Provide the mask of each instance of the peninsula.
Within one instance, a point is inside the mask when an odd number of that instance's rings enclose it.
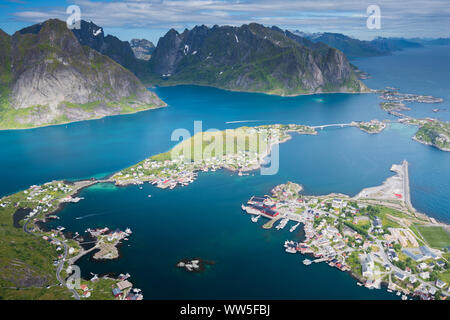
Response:
[[[315,260],[305,259],[304,264],[324,262],[343,271],[347,271],[358,280],[358,285],[364,285],[369,288],[380,288],[383,284],[390,291],[395,290],[405,300],[412,296],[422,299],[448,299],[450,293],[449,289],[450,275],[448,246],[450,246],[450,227],[416,211],[410,203],[408,172],[408,164],[405,160],[401,165],[393,165],[391,169],[397,174],[389,178],[380,186],[365,189],[353,197],[340,194],[333,194],[322,196],[307,196],[301,194],[302,186],[291,182],[276,186],[272,191],[271,196],[253,197],[241,208],[255,217],[254,222],[260,217],[264,218],[264,228],[271,228],[275,223],[278,230],[283,229],[292,220],[290,231],[294,232],[300,223],[304,225],[305,238],[301,243],[288,240],[283,244],[287,253],[301,253],[315,258]]]

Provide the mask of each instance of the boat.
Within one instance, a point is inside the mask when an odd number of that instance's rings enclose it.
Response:
[[[304,265],[309,265],[313,262],[312,261],[308,259],[304,259],[303,262]]]
[[[290,228],[290,232],[292,232],[301,224],[299,223],[298,223],[294,225]]]
[[[261,215],[257,215],[259,216],[252,216],[251,221],[252,219],[252,222],[256,223],[259,219]]]
[[[402,297],[402,300],[406,300],[409,298],[405,295],[402,295],[401,299]]]
[[[363,286],[363,284],[359,282],[357,282],[358,287],[359,286]]]
[[[276,227],[277,230],[283,229],[285,227],[289,220],[288,218],[285,218],[281,220],[281,221]]]
[[[151,198],[153,196],[149,194],[148,197],[149,198]]]

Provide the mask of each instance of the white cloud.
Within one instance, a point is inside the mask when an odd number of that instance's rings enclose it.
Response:
[[[277,25],[283,28],[296,29],[311,31],[329,31],[355,34],[366,38],[383,34],[387,35],[424,36],[450,36],[450,7],[447,0],[411,0],[406,5],[403,1],[383,0],[342,0],[338,1],[330,0],[295,0],[259,0],[240,1],[236,0],[143,0],[106,1],[77,0],[73,2],[81,7],[83,19],[92,21],[104,27],[151,28],[190,28],[198,24],[240,25],[251,22],[258,22],[268,25]],[[67,16],[63,7],[38,8],[16,12],[15,16],[22,21],[36,22],[55,17],[65,20]],[[366,8],[371,4],[376,4],[381,7],[382,23],[382,29],[375,34],[373,30],[366,29]]]

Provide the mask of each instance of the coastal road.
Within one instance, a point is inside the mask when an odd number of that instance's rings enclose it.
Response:
[[[67,287],[65,282],[61,277],[61,272],[64,265],[64,263],[67,257],[68,252],[68,248],[67,244],[57,239],[49,237],[52,240],[63,245],[64,247],[64,254],[57,267],[56,273],[56,277],[59,282],[61,286],[65,286]],[[30,218],[25,221],[23,228],[23,231],[28,234],[36,236],[41,236],[40,234],[38,235],[30,232],[27,227],[28,223],[29,222],[31,218]],[[78,293],[75,289],[69,289],[70,293],[71,291],[75,299],[80,300],[80,297]]]

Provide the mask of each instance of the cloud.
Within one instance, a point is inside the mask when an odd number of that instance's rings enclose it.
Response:
[[[83,19],[90,20],[105,27],[140,28],[157,28],[161,29],[176,28],[190,28],[198,24],[215,25],[239,25],[251,22],[258,22],[267,25],[277,25],[283,28],[311,31],[329,31],[360,35],[364,37],[374,36],[374,31],[366,29],[366,10],[369,5],[376,4],[381,8],[382,28],[377,34],[416,36],[450,36],[450,7],[447,0],[412,0],[408,2],[387,0],[342,0],[338,1],[330,0],[246,0],[147,0],[101,1],[77,0],[73,2],[80,6]],[[65,11],[65,7],[39,7],[20,11],[14,14],[17,19],[28,22],[39,22],[49,18],[59,18],[65,20],[68,16]]]

